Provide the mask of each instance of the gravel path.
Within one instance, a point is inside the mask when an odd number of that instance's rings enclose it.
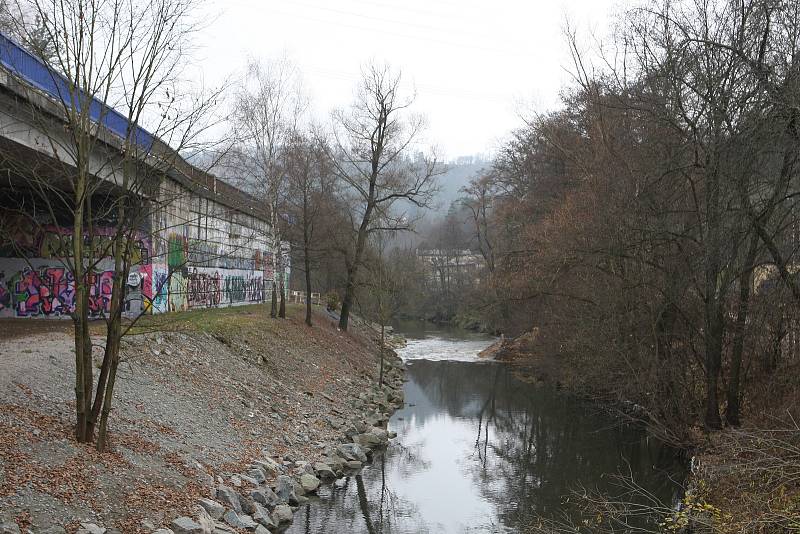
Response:
[[[145,519],[158,526],[184,513],[198,496],[209,495],[215,477],[235,473],[264,452],[275,457],[291,454],[314,462],[326,445],[341,440],[340,421],[363,421],[364,407],[358,400],[374,380],[376,362],[372,342],[356,334],[338,332],[324,315],[318,316],[315,328],[306,327],[299,316],[280,321],[266,319],[260,309],[244,308],[235,312],[212,310],[211,326],[178,328],[125,338],[111,420],[112,450],[102,455],[72,439],[74,411],[74,354],[69,333],[59,324],[49,330],[38,323],[29,335],[15,322],[15,336],[0,342],[0,513],[35,532],[57,524],[74,532],[81,520],[116,526],[122,532],[147,531],[141,525]]]

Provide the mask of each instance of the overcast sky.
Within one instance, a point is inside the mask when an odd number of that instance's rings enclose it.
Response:
[[[590,35],[606,36],[617,0],[335,0],[228,0],[208,3],[206,19],[210,22],[198,37],[198,57],[207,83],[216,84],[231,74],[242,71],[249,57],[270,59],[287,54],[301,70],[314,104],[315,115],[326,116],[330,109],[350,103],[360,66],[373,58],[402,70],[404,82],[417,90],[416,109],[428,116],[428,141],[441,149],[447,158],[490,151],[507,132],[520,124],[521,103],[541,111],[556,107],[560,88],[569,82],[570,60],[562,33],[565,20],[569,18],[588,42]]]

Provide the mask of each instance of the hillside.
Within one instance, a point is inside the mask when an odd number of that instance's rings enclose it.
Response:
[[[214,497],[214,487],[222,482],[234,486],[243,482],[232,475],[247,472],[247,466],[258,458],[281,463],[303,460],[313,463],[342,441],[348,428],[381,423],[388,407],[372,403],[376,372],[375,342],[357,327],[347,333],[338,332],[327,314],[316,312],[314,328],[305,327],[300,308],[290,307],[287,320],[272,320],[262,305],[150,317],[125,341],[111,418],[112,450],[104,455],[75,442],[71,434],[74,405],[71,341],[65,322],[37,323],[31,334],[20,327],[28,321],[0,325],[10,334],[0,341],[0,365],[5,370],[0,379],[0,518],[40,532],[52,527],[74,532],[79,522],[87,521],[124,532],[151,531],[179,516],[191,514],[198,497]],[[403,384],[395,372],[389,372],[395,388]]]

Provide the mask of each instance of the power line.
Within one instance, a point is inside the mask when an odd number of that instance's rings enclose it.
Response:
[[[466,90],[462,88],[458,88],[426,83],[414,84],[421,94],[429,94],[473,100],[477,100],[498,103],[507,103],[512,100],[511,96],[507,94]],[[324,77],[340,80],[354,82],[360,79],[359,74],[342,71],[335,71],[319,67],[305,67],[304,70],[315,73]]]
[[[497,55],[524,57],[530,56],[517,50],[497,48],[492,48],[476,45],[472,43],[457,42],[434,38],[419,36],[386,29],[360,25],[347,22],[337,22],[333,23],[331,20],[293,12],[286,11],[270,7],[269,9],[272,13],[285,16],[291,18],[307,20],[320,23],[327,26],[346,27],[361,31],[365,31],[379,34],[385,36],[393,36],[416,41],[422,41],[441,44],[447,46],[462,49],[466,48],[485,52]],[[237,0],[241,3],[249,3],[248,0]]]
[[[452,34],[460,34],[469,38],[479,36],[490,40],[494,38],[487,34],[474,32],[455,30],[451,28],[444,28],[394,19],[373,16],[355,12],[323,6],[316,4],[303,2],[295,0],[291,3],[312,9],[322,10],[343,15],[361,18],[378,22],[382,22],[404,26],[413,27],[436,32],[449,32]]]

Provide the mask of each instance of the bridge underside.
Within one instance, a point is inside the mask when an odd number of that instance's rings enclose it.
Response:
[[[16,142],[0,136],[0,317],[68,317],[74,310],[74,281],[67,265],[72,256],[75,195],[73,185],[75,168]],[[123,191],[110,182],[93,177],[89,207],[92,216],[85,218],[92,225],[92,232],[83,236],[86,245],[99,252],[85,259],[84,264],[93,266],[92,293],[90,300],[92,314],[99,317],[109,311],[112,279],[114,275],[110,254],[117,225],[114,216],[113,202]],[[150,262],[150,247],[138,241],[134,255],[137,265],[143,265]],[[140,298],[139,307],[144,305]]]

